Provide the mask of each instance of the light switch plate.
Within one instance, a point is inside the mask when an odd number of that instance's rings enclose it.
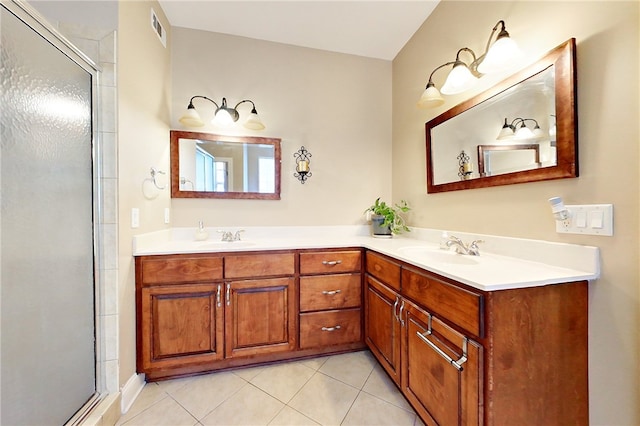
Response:
[[[139,208],[132,208],[131,211],[131,228],[139,228],[140,224],[140,213]]]
[[[561,221],[556,220],[556,229],[557,233],[613,236],[613,204],[594,204],[592,205],[567,205],[565,206],[569,212],[569,217]]]

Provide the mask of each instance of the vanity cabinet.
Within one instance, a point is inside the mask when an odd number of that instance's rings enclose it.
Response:
[[[300,250],[230,253],[212,253],[138,256],[136,261],[137,370],[150,380],[154,380],[201,372],[336,352],[358,350],[365,347],[362,338],[362,249],[328,249],[323,251]]]
[[[588,425],[587,281],[484,292],[394,259],[371,252],[366,252],[365,342],[427,426],[462,425]]]
[[[362,342],[362,314],[361,310],[362,288],[362,257],[361,250],[351,250],[312,251],[300,253],[300,349],[306,349]]]

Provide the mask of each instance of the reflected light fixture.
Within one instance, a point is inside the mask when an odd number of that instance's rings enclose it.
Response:
[[[511,139],[526,140],[536,139],[537,140],[544,139],[546,135],[545,134],[540,127],[536,119],[528,118],[519,118],[515,118],[509,125],[507,117],[505,119],[504,124],[499,133],[496,139],[499,140],[507,140]],[[533,131],[526,126],[526,121],[533,121],[535,124]]]
[[[205,124],[200,115],[196,110],[193,104],[193,100],[197,98],[208,100],[216,106],[214,117],[212,120],[212,124],[222,127],[228,127],[239,119],[238,107],[244,103],[250,103],[252,107],[250,114],[244,124],[244,127],[253,130],[263,130],[265,127],[258,115],[254,102],[248,99],[240,101],[232,108],[228,106],[226,98],[223,98],[220,105],[213,100],[205,96],[197,95],[190,99],[187,109],[184,114],[180,117],[179,122],[188,127],[201,127]]]
[[[473,87],[482,75],[502,71],[513,65],[522,55],[516,44],[510,37],[503,20],[501,20],[492,28],[484,53],[479,57],[470,49],[465,47],[458,50],[455,61],[448,62],[435,68],[431,73],[426,87],[417,104],[419,108],[430,108],[442,105],[445,101],[441,94],[450,95],[461,93]],[[436,71],[451,65],[453,66],[441,90],[438,90],[433,81],[433,76]],[[468,64],[460,59],[461,52],[468,52],[474,59]],[[493,36],[498,32],[496,39],[492,44]]]

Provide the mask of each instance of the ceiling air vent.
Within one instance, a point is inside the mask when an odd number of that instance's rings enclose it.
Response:
[[[164,28],[158,19],[156,14],[152,8],[151,10],[151,25],[153,29],[153,30],[159,38],[163,46],[166,48],[166,33]]]

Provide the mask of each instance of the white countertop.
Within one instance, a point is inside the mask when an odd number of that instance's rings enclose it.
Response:
[[[209,238],[204,241],[195,241],[195,228],[176,228],[134,236],[133,243],[133,256],[191,253],[222,252],[235,252],[267,250],[314,249],[349,247],[364,247],[392,257],[410,264],[485,291],[530,287],[585,280],[593,281],[600,276],[599,251],[596,247],[448,231],[449,235],[455,235],[467,243],[477,239],[485,240],[480,246],[480,256],[457,255],[452,251],[439,250],[439,241],[443,230],[412,228],[412,232],[388,239],[375,238],[369,235],[369,226],[320,226],[316,227],[269,227],[219,228],[226,231],[244,230],[241,242],[221,242],[217,229],[208,228]]]

